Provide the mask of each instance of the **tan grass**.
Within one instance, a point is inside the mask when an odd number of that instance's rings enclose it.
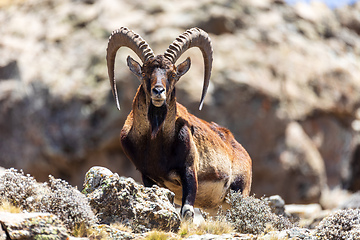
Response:
[[[4,202],[0,203],[0,211],[4,212],[15,213],[20,213],[21,211],[21,209],[20,208],[13,205],[10,202],[6,201],[2,201]]]
[[[72,232],[72,236],[77,237],[87,237],[90,239],[104,240],[108,239],[108,233],[107,235],[106,231],[101,231],[101,230],[90,227],[89,227],[84,223],[82,223],[75,226]]]
[[[21,4],[25,2],[27,0],[0,0],[0,8],[5,7],[9,7],[9,6]]]
[[[166,232],[154,230],[150,232],[149,232],[144,239],[147,240],[180,240],[181,238],[181,237],[173,233],[170,232]]]
[[[233,227],[229,222],[216,220],[213,221],[211,220],[207,221],[204,221],[198,225],[191,223],[187,222],[183,222],[180,227],[180,231],[179,229],[178,234],[182,237],[186,237],[197,234],[198,235],[210,234],[219,235],[234,232],[234,228]]]
[[[110,228],[111,227],[124,232],[127,232],[131,233],[132,231],[132,229],[118,222],[110,224]]]

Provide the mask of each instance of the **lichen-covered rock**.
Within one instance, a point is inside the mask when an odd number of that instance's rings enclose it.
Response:
[[[85,194],[88,194],[94,191],[98,188],[99,188],[105,178],[109,178],[113,177],[118,178],[118,174],[114,173],[113,173],[108,169],[104,167],[96,166],[97,167],[92,167],[86,174],[82,192]]]
[[[131,228],[136,232],[143,232],[152,229],[158,229],[168,231],[173,231],[177,230],[180,224],[180,216],[176,211],[174,205],[174,194],[166,189],[155,186],[150,188],[145,187],[136,183],[133,179],[120,177],[116,174],[103,174],[105,169],[97,167],[92,167],[86,175],[84,191],[89,200],[91,206],[96,213],[102,223],[108,223],[119,222]]]
[[[0,239],[10,239],[14,240],[21,239],[36,239],[59,240],[64,240],[69,239],[69,235],[67,230],[60,220],[56,216],[52,214],[46,213],[40,213],[36,212],[32,213],[14,213],[0,212],[0,222],[3,229],[8,238],[3,238],[0,235]]]
[[[280,231],[271,231],[262,236],[258,236],[257,240],[264,240],[283,239],[287,239],[306,240],[318,240],[318,238],[312,234],[314,233],[308,229],[295,227],[295,228],[288,229]]]

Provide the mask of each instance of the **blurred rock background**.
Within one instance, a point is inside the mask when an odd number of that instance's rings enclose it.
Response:
[[[112,31],[122,26],[126,26],[138,33],[148,42],[156,54],[161,54],[176,37],[189,28],[197,26],[208,32],[213,42],[214,60],[211,82],[203,110],[198,111],[203,75],[202,57],[198,49],[190,49],[178,62],[190,55],[193,66],[177,85],[177,100],[187,107],[190,112],[208,121],[213,121],[230,129],[241,144],[246,148],[253,160],[253,192],[258,196],[280,194],[287,203],[305,203],[320,202],[323,207],[335,207],[343,190],[357,192],[360,188],[360,2],[332,10],[322,3],[288,5],[282,0],[188,0],[176,1],[154,0],[20,0],[0,2],[0,167],[22,169],[40,181],[46,181],[51,174],[81,188],[85,172],[94,165],[104,166],[123,176],[130,176],[140,181],[139,174],[123,153],[119,141],[119,134],[128,113],[139,82],[128,69],[125,62],[127,55],[136,56],[129,49],[120,49],[117,58],[116,75],[120,97],[121,111],[117,111],[110,89],[105,60],[107,40]]]

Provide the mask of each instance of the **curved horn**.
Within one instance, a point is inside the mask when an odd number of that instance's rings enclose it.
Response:
[[[206,32],[198,28],[193,28],[186,31],[177,38],[168,48],[165,52],[164,56],[168,59],[174,64],[177,60],[184,52],[190,48],[194,47],[198,47],[201,51],[203,56],[204,62],[204,81],[201,99],[199,109],[200,111],[202,108],[204,99],[207,92],[208,87],[211,74],[212,64],[213,59],[212,54],[213,56],[213,51],[210,37],[208,35]]]
[[[124,46],[129,48],[135,52],[144,64],[149,58],[155,56],[152,50],[146,42],[137,34],[127,28],[123,27],[114,31],[113,31],[109,38],[107,50],[106,60],[107,60],[108,73],[113,95],[116,101],[117,107],[120,111],[120,105],[117,92],[116,84],[114,76],[114,68],[116,53],[119,48]]]

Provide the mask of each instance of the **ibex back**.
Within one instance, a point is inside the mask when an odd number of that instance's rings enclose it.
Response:
[[[194,215],[194,206],[209,210],[214,209],[223,204],[225,196],[230,190],[241,191],[244,196],[249,195],[251,186],[252,172],[251,160],[247,152],[234,138],[230,131],[214,123],[209,123],[190,114],[185,107],[176,102],[175,91],[175,85],[182,75],[186,73],[190,67],[190,57],[175,67],[176,60],[188,49],[192,47],[197,47],[202,51],[205,67],[203,88],[200,105],[201,110],[209,83],[212,65],[212,46],[208,34],[201,29],[195,28],[188,30],[181,35],[169,46],[164,55],[155,55],[146,42],[138,35],[126,28],[120,28],[112,33],[109,40],[107,51],[107,58],[108,72],[113,94],[120,110],[114,75],[114,63],[117,50],[123,46],[132,49],[142,61],[143,65],[141,65],[129,56],[126,61],[130,69],[140,80],[140,84],[133,102],[132,110],[128,116],[121,132],[121,143],[125,153],[141,173],[144,185],[149,187],[155,184],[169,189],[175,193],[175,202],[181,205],[181,216],[186,219],[192,219]]]

